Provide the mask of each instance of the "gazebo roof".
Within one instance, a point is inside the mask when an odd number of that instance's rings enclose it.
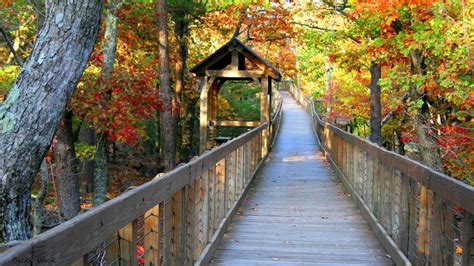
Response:
[[[226,74],[228,78],[241,78],[249,76],[254,76],[256,72],[260,75],[268,76],[276,80],[280,80],[282,76],[280,72],[276,68],[237,38],[233,37],[232,39],[209,56],[205,59],[193,67],[190,72],[194,73],[199,76],[203,76],[210,75],[209,72],[223,70],[232,63],[232,55],[234,51],[238,51],[238,71],[233,73],[228,73]],[[260,69],[259,71],[248,71],[245,68],[245,60],[247,60]]]

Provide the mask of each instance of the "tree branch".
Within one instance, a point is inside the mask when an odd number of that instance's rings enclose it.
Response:
[[[6,41],[9,48],[11,52],[14,56],[15,60],[19,66],[23,67],[23,62],[21,58],[20,58],[16,52],[12,43],[4,29],[1,27],[0,26],[0,31]]]
[[[243,19],[246,14],[248,6],[244,6],[244,7],[241,14],[240,13],[240,17],[233,35],[234,39],[235,37],[236,39],[241,32],[240,31],[241,26],[243,22]]]
[[[391,117],[395,114],[395,111],[391,110],[393,111],[391,111],[383,118],[381,122],[381,126],[382,126],[388,122]],[[402,99],[404,103],[408,97],[408,93],[407,92],[403,95]]]
[[[323,3],[334,9],[336,12],[346,17],[348,17],[348,14],[343,10],[350,6],[347,3],[347,1],[343,1],[343,3],[337,5],[330,1],[326,0],[324,0]]]
[[[316,26],[302,23],[297,22],[293,21],[293,22],[290,23],[292,24],[299,25],[305,27],[318,30],[323,31],[329,31],[333,32],[338,31],[334,29],[330,29]]]
[[[316,26],[302,23],[297,22],[293,21],[292,24],[298,25],[309,28],[321,31],[330,32],[336,32],[339,30],[334,29],[330,29]],[[341,32],[341,35],[343,35],[343,37],[347,38],[359,44],[361,43],[361,42],[353,37],[348,35]]]

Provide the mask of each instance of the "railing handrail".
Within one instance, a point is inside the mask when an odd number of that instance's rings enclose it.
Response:
[[[474,187],[430,168],[409,158],[385,149],[322,120],[315,108],[314,99],[304,96],[300,90],[290,83],[286,88],[305,109],[312,118],[314,130],[320,146],[335,171],[342,181],[386,250],[397,265],[425,264],[442,265],[450,265],[456,262],[463,265],[471,265],[473,259],[474,233]]]
[[[77,259],[78,254],[85,254],[101,243],[111,235],[151,208],[172,195],[198,177],[204,171],[224,158],[228,154],[250,140],[263,130],[267,128],[269,124],[265,123],[205,153],[193,160],[172,170],[159,178],[155,179],[124,193],[113,199],[51,229],[33,238],[20,243],[1,254],[0,265],[12,262],[14,258],[27,257],[34,251],[40,253],[43,258],[62,258],[54,263],[69,263]],[[61,242],[65,245],[57,245]]]
[[[96,247],[109,240],[111,236],[154,207],[171,198],[174,194],[188,186],[201,176],[231,155],[235,156],[238,149],[243,150],[244,146],[251,147],[250,142],[263,136],[264,130],[275,130],[269,138],[274,138],[279,128],[268,127],[272,123],[279,125],[282,109],[282,100],[279,94],[277,98],[276,110],[269,124],[265,123],[223,144],[205,152],[198,157],[185,164],[179,166],[171,171],[126,192],[113,199],[51,229],[29,240],[21,241],[0,254],[0,265],[25,262],[32,263],[43,260],[53,262],[57,264],[65,264],[75,262],[78,258],[90,252]],[[261,159],[265,158],[266,152],[261,151]],[[251,170],[249,165],[244,168]]]
[[[311,111],[318,124],[324,127],[328,127],[340,137],[352,144],[360,145],[361,147],[365,148],[367,152],[374,154],[378,158],[391,163],[391,166],[396,168],[409,176],[416,181],[448,200],[458,205],[469,212],[474,214],[474,187],[447,175],[434,170],[425,165],[410,158],[385,149],[357,136],[343,130],[336,126],[322,120],[314,107],[314,98],[304,98],[311,107]]]

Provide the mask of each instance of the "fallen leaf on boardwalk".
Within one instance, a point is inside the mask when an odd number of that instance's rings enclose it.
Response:
[[[456,254],[462,254],[463,250],[461,246],[456,246],[455,250]]]

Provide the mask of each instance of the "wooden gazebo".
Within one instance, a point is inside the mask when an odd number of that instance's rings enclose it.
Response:
[[[238,39],[234,37],[228,42],[208,57],[191,69],[191,72],[196,74],[200,79],[200,151],[201,153],[209,147],[210,130],[213,131],[218,126],[242,126],[253,127],[270,121],[271,109],[271,100],[272,80],[279,81],[281,78],[281,73],[267,61]],[[227,80],[254,80],[261,89],[260,121],[217,121],[217,97],[219,90]],[[268,150],[268,138],[264,138],[264,147]],[[268,136],[268,130],[265,134]]]

